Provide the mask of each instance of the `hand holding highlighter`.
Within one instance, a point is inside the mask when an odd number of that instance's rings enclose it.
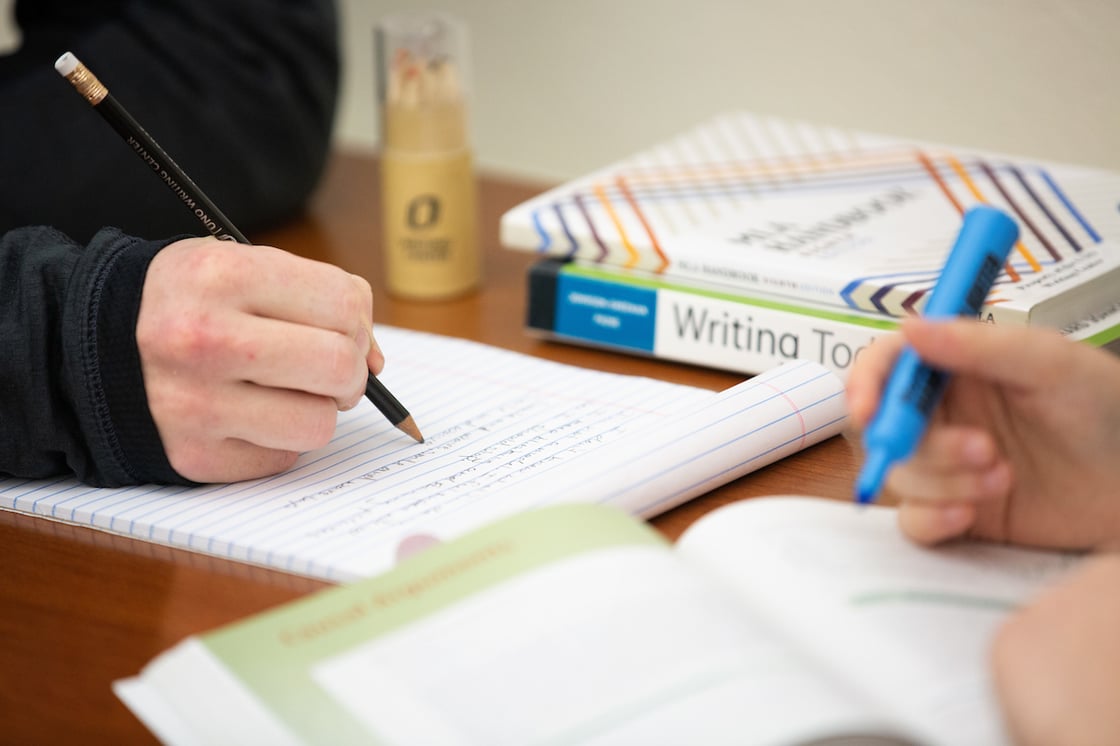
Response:
[[[875,501],[890,468],[912,455],[924,433],[930,416],[939,402],[950,375],[945,372],[925,365],[911,348],[905,347],[893,368],[878,409],[864,433],[865,460],[856,481],[855,496],[858,503],[865,504]],[[1019,235],[1017,224],[1002,211],[982,204],[966,212],[961,229],[924,311],[926,318],[950,318],[966,314],[977,314]]]

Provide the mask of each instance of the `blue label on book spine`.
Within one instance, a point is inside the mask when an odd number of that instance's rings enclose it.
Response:
[[[657,295],[656,290],[601,282],[587,278],[570,276],[561,273],[558,279],[556,302],[555,333],[572,336],[580,339],[652,353],[654,348]]]

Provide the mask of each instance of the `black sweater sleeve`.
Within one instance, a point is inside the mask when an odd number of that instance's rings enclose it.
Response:
[[[0,343],[5,351],[0,357],[0,474],[34,478],[70,474],[98,487],[154,482],[190,484],[171,469],[147,404],[135,333],[143,283],[149,263],[158,251],[173,239],[154,242],[129,237],[114,229],[101,230],[85,248],[52,228],[24,228],[0,235]]]
[[[102,226],[119,226],[126,234],[151,238],[184,233],[202,235],[201,225],[52,65],[61,52],[72,51],[241,230],[250,233],[296,216],[317,182],[328,150],[339,81],[338,34],[335,3],[326,0],[16,0],[16,16],[23,42],[15,54],[0,57],[0,233],[26,225],[51,225],[84,243]]]

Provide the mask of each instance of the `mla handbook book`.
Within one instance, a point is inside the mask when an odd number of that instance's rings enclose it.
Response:
[[[575,260],[549,258],[533,263],[528,272],[526,329],[541,338],[754,375],[789,360],[808,360],[827,367],[845,380],[857,355],[880,335],[898,328],[898,319],[880,314],[841,309],[779,296],[742,292],[730,287]],[[1116,302],[1059,330],[1069,338],[1120,352],[1120,298]]]
[[[1021,237],[979,316],[985,321],[1064,328],[1120,300],[1120,173],[848,131],[744,113],[720,116],[662,145],[544,193],[508,211],[501,219],[500,237],[507,248],[650,272],[672,281],[691,280],[734,287],[747,294],[774,295],[842,309],[898,316],[921,312],[968,208],[982,202],[1001,208],[1019,223]]]
[[[149,663],[136,677],[116,682],[113,690],[152,730],[169,744],[422,744],[430,746],[701,744],[705,746],[846,743],[1000,746],[1007,741],[988,671],[988,648],[1001,622],[1077,563],[1072,556],[964,541],[933,550],[909,544],[899,533],[892,508],[789,496],[754,499],[725,506],[698,520],[673,546],[645,525],[611,506],[573,503],[521,513],[411,557],[387,574],[328,590],[181,643]]]

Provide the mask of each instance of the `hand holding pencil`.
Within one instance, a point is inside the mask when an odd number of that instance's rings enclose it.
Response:
[[[375,377],[385,362],[372,334],[372,296],[367,282],[330,265],[303,259],[271,247],[248,246],[249,241],[78,59],[66,52],[54,66],[105,119],[213,238],[181,240],[165,248],[152,260],[144,284],[136,335],[150,409],[173,469],[193,481],[232,481],[270,474],[288,467],[300,452],[324,445],[333,433],[337,410],[351,408],[365,394],[391,423],[420,443],[424,439],[411,416]]]
[[[368,371],[380,372],[385,361],[370,332],[372,299],[369,283],[334,266],[306,259],[271,247],[241,245],[209,238],[191,238],[172,243],[155,255],[147,272],[135,332],[149,407],[172,467],[181,475],[196,482],[228,482],[264,476],[290,468],[300,452],[325,446],[334,433],[338,411],[354,407],[364,394]]]

